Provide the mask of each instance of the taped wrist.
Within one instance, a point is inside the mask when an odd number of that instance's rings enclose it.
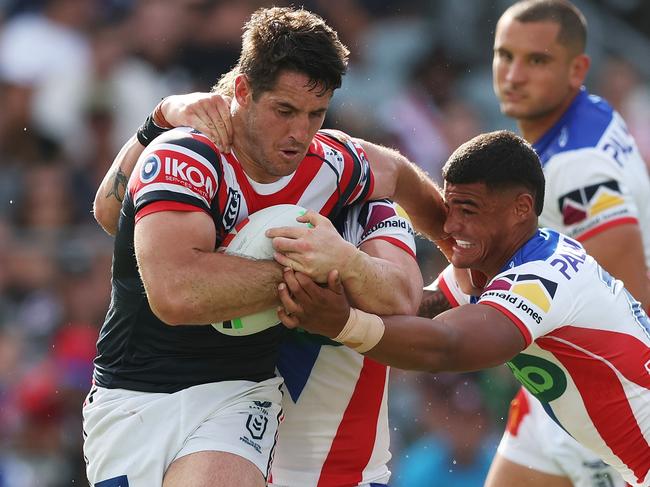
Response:
[[[173,128],[173,126],[167,121],[162,113],[162,105],[163,101],[161,101],[154,109],[152,113],[148,116],[140,127],[137,132],[137,139],[144,147],[148,146],[151,141],[163,133]]]
[[[355,308],[351,308],[349,317],[344,327],[339,334],[334,340],[347,346],[360,353],[364,353],[374,348],[381,339],[385,330],[385,326],[382,319],[376,315],[364,312]]]

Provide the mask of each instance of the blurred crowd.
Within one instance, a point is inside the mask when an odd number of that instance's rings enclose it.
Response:
[[[81,405],[90,384],[96,338],[109,302],[112,240],[97,227],[91,213],[95,190],[116,153],[161,98],[172,93],[209,90],[220,74],[230,69],[239,54],[241,27],[253,10],[270,2],[241,0],[0,0],[0,299],[0,487],[86,485],[82,452]],[[495,20],[511,1],[437,0],[312,0],[299,3],[325,17],[352,51],[349,73],[334,100],[325,125],[398,148],[438,180],[440,167],[454,148],[479,132],[514,126],[500,115],[491,87],[491,44]],[[439,485],[480,486],[497,443],[515,386],[505,366],[481,373],[428,375],[393,370],[390,396],[394,486],[423,485],[421,479],[441,479]],[[650,162],[650,88],[647,58],[640,60],[611,42],[588,46],[595,63],[589,89],[607,98],[627,120],[646,158]],[[594,1],[577,3],[585,12],[597,39],[605,35],[597,27],[603,18],[617,18],[619,30],[650,52],[650,10],[646,1]],[[426,284],[431,281],[446,263],[431,245],[419,239],[419,260]]]

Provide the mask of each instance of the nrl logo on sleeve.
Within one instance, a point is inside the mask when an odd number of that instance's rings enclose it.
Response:
[[[558,201],[560,211],[563,217],[563,223],[566,225],[572,225],[597,216],[610,209],[623,206],[626,203],[622,196],[618,182],[614,180],[609,180],[601,183],[592,185],[572,191],[560,197]]]
[[[501,299],[508,302],[516,310],[520,310],[528,315],[539,324],[544,316],[539,312],[548,313],[558,285],[554,282],[536,275],[530,274],[508,274],[497,279],[488,287],[482,295],[482,297],[493,297]]]

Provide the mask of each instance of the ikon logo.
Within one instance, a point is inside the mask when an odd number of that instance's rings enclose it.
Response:
[[[193,186],[198,189],[204,188],[210,200],[216,195],[216,184],[211,174],[205,173],[198,167],[171,157],[165,157],[164,164],[164,168],[165,174],[189,183]]]

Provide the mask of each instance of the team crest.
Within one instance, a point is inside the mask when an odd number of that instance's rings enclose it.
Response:
[[[563,221],[565,225],[573,225],[597,216],[610,209],[623,206],[626,203],[622,196],[618,182],[614,180],[609,180],[601,183],[592,185],[572,191],[560,197],[558,202],[560,211],[563,217]]]
[[[241,194],[235,190],[229,187],[228,192],[228,196],[225,208],[223,215],[223,222],[225,230],[228,231],[233,228],[238,218],[241,206]]]

